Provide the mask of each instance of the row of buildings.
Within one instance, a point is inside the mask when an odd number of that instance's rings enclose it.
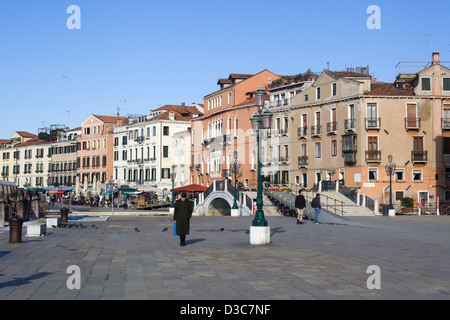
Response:
[[[92,185],[96,181],[103,185],[112,182],[145,191],[171,189],[171,169],[176,173],[175,186],[191,184],[210,186],[213,181],[231,177],[234,161],[240,164],[239,180],[248,188],[256,188],[258,159],[261,163],[263,175],[274,184],[297,185],[309,188],[321,181],[340,181],[347,187],[360,189],[362,193],[383,203],[388,203],[390,178],[385,169],[390,154],[396,165],[392,178],[392,191],[396,202],[407,195],[425,201],[450,201],[450,70],[441,63],[439,53],[433,53],[432,61],[418,73],[400,73],[393,83],[379,82],[369,74],[368,67],[336,71],[324,70],[319,74],[310,71],[294,76],[277,75],[267,69],[255,74],[231,74],[226,78],[218,78],[218,90],[206,95],[202,104],[184,105],[169,105],[150,111],[149,115],[134,118],[91,115],[77,129],[67,130],[57,127],[39,133],[38,137],[16,131],[10,139],[2,142],[2,177],[24,187],[55,186],[70,186],[76,183]],[[266,104],[273,113],[271,128],[261,132],[261,160],[257,156],[256,133],[252,130],[250,119],[257,108],[253,92],[262,87],[268,95]]]

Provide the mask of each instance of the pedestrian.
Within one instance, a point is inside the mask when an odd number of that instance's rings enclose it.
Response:
[[[320,195],[321,194],[317,193],[315,198],[312,201],[311,205],[315,210],[315,223],[318,224],[319,224],[318,218],[321,210]]]
[[[305,198],[302,193],[303,193],[304,189],[300,189],[298,194],[295,199],[295,207],[297,211],[297,224],[303,224],[302,219],[303,221],[303,214],[304,210],[306,207],[306,202]]]
[[[176,222],[176,233],[180,238],[180,246],[185,246],[186,235],[188,235],[190,230],[190,219],[192,215],[193,210],[192,201],[188,200],[185,191],[181,195],[181,199],[177,200],[175,204],[174,215],[174,222]]]

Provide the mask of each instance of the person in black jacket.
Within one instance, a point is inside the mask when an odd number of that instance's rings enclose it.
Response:
[[[186,235],[188,235],[190,230],[190,220],[192,215],[193,209],[191,201],[187,199],[187,195],[184,191],[181,196],[181,199],[176,201],[175,205],[174,216],[174,222],[176,222],[176,233],[180,238],[180,246],[185,246]]]
[[[303,221],[303,212],[306,207],[306,202],[305,198],[302,193],[303,193],[304,189],[300,189],[298,194],[295,199],[295,207],[297,210],[297,224],[303,224],[302,219]]]
[[[315,223],[318,224],[319,224],[318,218],[321,210],[320,194],[318,193],[317,193],[315,198],[312,201],[311,205],[315,210]]]

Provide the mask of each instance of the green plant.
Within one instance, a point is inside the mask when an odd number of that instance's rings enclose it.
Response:
[[[402,207],[409,208],[413,208],[414,206],[414,199],[411,197],[404,197],[403,199],[402,197],[401,203]]]

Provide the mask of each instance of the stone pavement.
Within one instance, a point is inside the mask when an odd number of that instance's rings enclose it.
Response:
[[[48,229],[45,237],[31,238],[24,236],[21,244],[9,244],[9,233],[0,233],[0,299],[46,299],[82,300],[115,299],[213,300],[374,299],[450,299],[450,231],[450,216],[395,217],[351,217],[346,225],[316,224],[307,220],[304,225],[295,225],[295,219],[283,217],[268,217],[272,243],[266,246],[250,246],[247,232],[253,217],[193,217],[186,247],[179,247],[179,239],[172,234],[172,216],[112,216],[106,221],[80,222],[84,228],[64,228]],[[73,274],[66,271],[70,265],[78,266],[81,273],[81,289],[68,289],[67,281]],[[366,271],[371,264],[380,267],[380,289],[369,289],[367,283],[372,274]]]

